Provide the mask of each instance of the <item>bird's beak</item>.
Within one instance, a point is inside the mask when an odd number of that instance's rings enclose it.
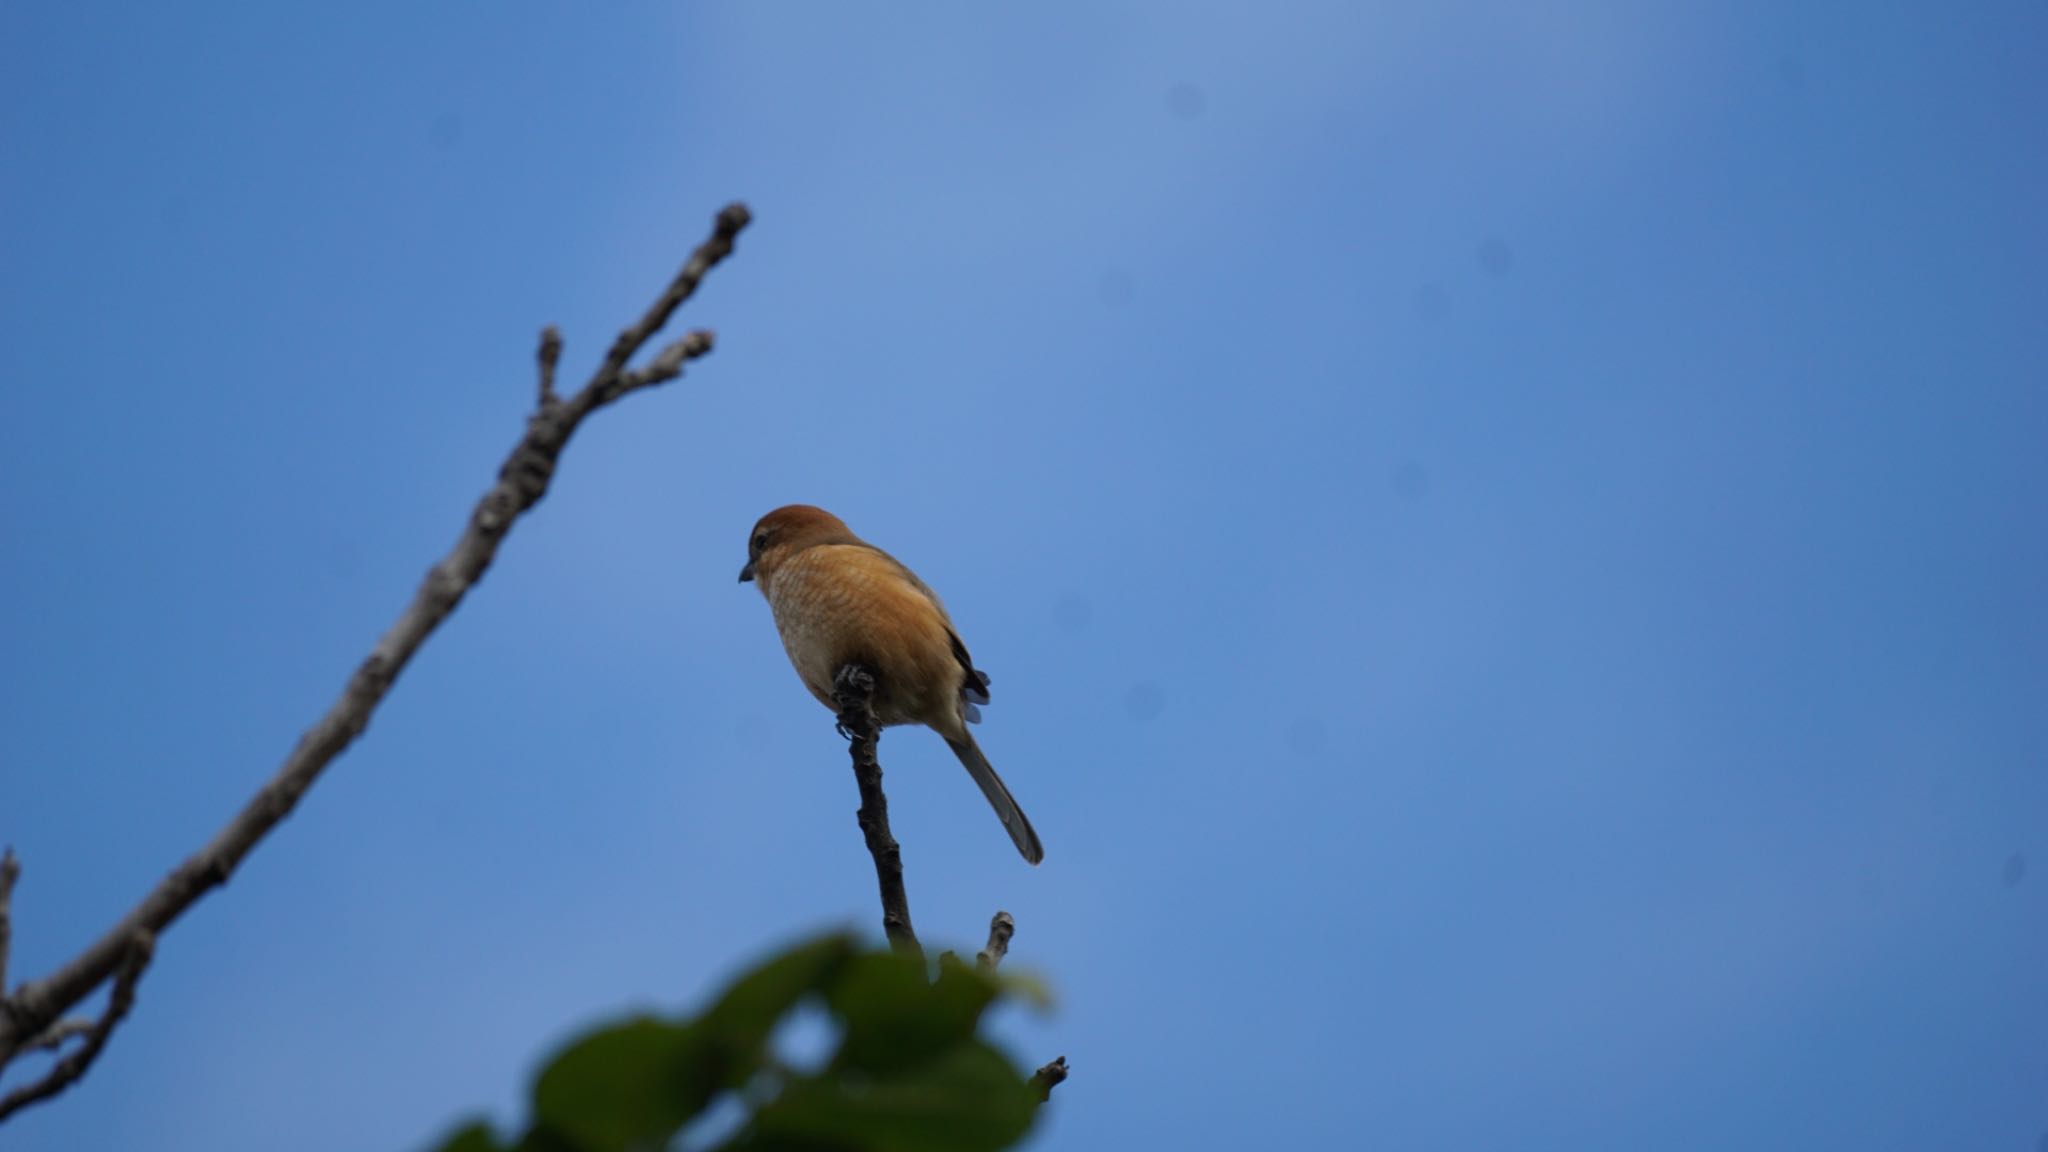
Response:
[[[738,579],[741,583],[752,582],[755,576],[755,564],[751,560],[744,565],[739,574]]]

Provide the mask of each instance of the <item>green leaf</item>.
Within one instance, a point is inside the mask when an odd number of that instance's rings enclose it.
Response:
[[[838,1050],[822,1073],[794,1077],[779,1087],[760,1080],[749,1096],[774,1095],[726,1147],[758,1151],[990,1152],[1011,1146],[1030,1129],[1037,1099],[1027,1080],[1002,1054],[974,1036],[986,1008],[1002,995],[1030,990],[945,957],[933,982],[922,965],[887,952],[860,952],[851,936],[835,934],[796,946],[737,978],[701,1017],[683,1022],[641,1017],[588,1033],[563,1049],[542,1071],[533,1089],[533,1123],[516,1145],[518,1152],[635,1152],[663,1148],[722,1091],[745,1089],[769,1062],[768,1041],[791,1010],[811,996],[823,996],[844,1028]],[[506,1152],[509,1147],[480,1122],[453,1132],[434,1152]]]
[[[805,997],[824,990],[855,950],[851,937],[837,933],[790,949],[737,979],[698,1022],[676,1024],[645,1016],[594,1032],[571,1044],[543,1070],[534,1088],[535,1130],[528,1143],[545,1143],[549,1135],[586,1152],[614,1152],[663,1146],[722,1090],[740,1087],[759,1070],[769,1036],[784,1015]]]
[[[831,1008],[847,1026],[834,1066],[883,1076],[915,1067],[946,1052],[973,1036],[983,1010],[999,995],[1000,985],[991,977],[958,963],[942,964],[938,981],[928,982],[921,964],[890,953],[867,953],[849,961],[829,996]]]
[[[625,1152],[630,1148],[659,1147],[707,1104],[720,1087],[717,1055],[700,1028],[645,1017],[602,1029],[576,1041],[543,1070],[534,1088],[535,1126],[553,1131],[586,1152]]]
[[[722,1043],[751,1057],[736,1084],[752,1074],[766,1041],[782,1018],[809,994],[825,992],[857,949],[849,934],[835,933],[790,949],[737,980],[705,1015],[704,1024],[716,1033]]]
[[[1004,997],[1014,999],[1021,998],[1039,1012],[1049,1012],[1054,1005],[1055,998],[1049,984],[1036,973],[1025,968],[1013,971],[1005,970],[998,978]]]
[[[475,1121],[452,1132],[442,1143],[434,1146],[434,1152],[502,1152],[502,1147],[489,1125],[481,1121]]]
[[[1027,1082],[1001,1053],[981,1041],[968,1041],[910,1071],[884,1078],[840,1070],[792,1081],[776,1099],[763,1108],[735,1146],[753,1149],[812,1145],[870,1152],[994,1152],[1012,1146],[1029,1131],[1036,1109],[1036,1099]]]

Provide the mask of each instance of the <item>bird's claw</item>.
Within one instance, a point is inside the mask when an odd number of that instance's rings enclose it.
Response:
[[[870,670],[859,664],[848,664],[841,667],[834,676],[834,687],[837,693],[856,692],[871,695],[875,687],[875,678]]]

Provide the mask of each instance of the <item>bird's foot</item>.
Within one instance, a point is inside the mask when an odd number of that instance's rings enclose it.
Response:
[[[856,695],[871,696],[875,690],[876,682],[874,673],[864,665],[856,663],[850,663],[843,666],[837,671],[834,681],[834,691],[836,696]]]

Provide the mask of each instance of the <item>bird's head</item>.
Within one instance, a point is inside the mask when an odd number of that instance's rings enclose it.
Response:
[[[791,557],[809,547],[834,543],[857,543],[858,539],[842,521],[823,509],[808,505],[788,505],[770,512],[757,521],[749,537],[748,558],[739,575],[740,582],[759,581],[765,593],[775,571]]]

